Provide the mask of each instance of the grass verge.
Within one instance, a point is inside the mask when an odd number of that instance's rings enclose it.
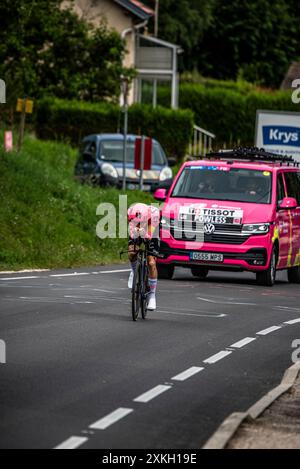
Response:
[[[111,188],[94,188],[76,183],[73,179],[73,170],[77,155],[77,152],[67,145],[61,143],[40,141],[26,136],[22,151],[6,153],[0,149],[0,270],[13,270],[33,268],[59,268],[120,262],[119,251],[126,248],[126,239],[99,239],[96,235],[96,225],[100,218],[96,213],[96,208],[100,203],[107,202],[114,204],[118,212],[118,198],[121,192]],[[128,206],[136,201],[150,203],[154,201],[151,194],[138,191],[127,191]]]

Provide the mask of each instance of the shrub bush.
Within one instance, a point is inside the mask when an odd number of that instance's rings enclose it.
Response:
[[[100,103],[94,104],[72,101],[46,99],[38,103],[36,119],[36,129],[38,137],[45,139],[65,140],[74,145],[78,145],[82,137],[94,133],[117,132],[122,130],[123,118],[121,109],[117,106],[110,103]],[[181,158],[185,153],[192,134],[193,119],[193,112],[189,110],[175,110],[159,107],[154,109],[150,106],[136,104],[129,108],[129,133],[144,134],[157,139],[162,144],[168,155],[173,155]]]
[[[217,139],[214,145],[219,146],[225,144],[229,146],[236,144],[253,145],[255,132],[256,110],[259,109],[285,111],[300,111],[300,104],[293,104],[291,100],[291,92],[281,91],[274,92],[265,90],[258,91],[254,90],[247,93],[228,88],[220,87],[207,87],[197,84],[182,84],[180,88],[180,106],[184,108],[190,108],[194,112],[196,124],[216,134]]]

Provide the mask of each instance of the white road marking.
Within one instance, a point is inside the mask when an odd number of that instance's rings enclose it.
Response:
[[[28,276],[24,277],[14,277],[4,278],[0,278],[0,280],[6,280],[4,281],[11,280],[16,280],[33,279],[40,278],[40,276]]]
[[[230,347],[235,348],[241,348],[250,343],[256,340],[256,338],[248,337],[245,338],[231,345]]]
[[[82,437],[72,436],[66,440],[62,443],[54,448],[55,449],[75,449],[77,448],[87,441],[89,439],[86,437]]]
[[[118,273],[125,272],[129,272],[132,270],[130,269],[121,269],[117,270],[113,270],[105,271],[100,271],[100,273]]]
[[[214,303],[214,304],[231,305],[241,305],[254,306],[257,304],[255,303],[242,302],[222,301],[224,300],[218,301],[209,299],[201,297],[197,297],[197,299],[199,299],[205,302]]]
[[[3,300],[12,301],[20,300],[24,301],[33,302],[47,303],[70,304],[84,304],[88,302],[76,302],[74,298],[70,299],[66,298],[62,298],[42,297],[4,297]],[[99,297],[95,298],[92,298],[93,300],[102,301],[119,302],[129,304],[131,303],[131,300],[122,298],[112,298]]]
[[[282,328],[282,326],[274,326],[270,327],[266,329],[260,331],[255,334],[259,335],[266,335],[273,332],[274,331],[275,331]]]
[[[199,299],[203,301],[211,303],[217,304],[219,303],[214,300],[212,300],[200,297],[197,297],[197,299]]]
[[[90,273],[86,272],[79,272],[81,273],[73,272],[75,273],[59,274],[51,274],[50,277],[62,277],[77,276],[90,275]]]
[[[198,367],[194,366],[171,378],[172,380],[179,381],[184,381],[189,378],[193,376],[204,369],[203,367]]]
[[[298,318],[284,322],[284,324],[287,324],[292,325],[300,322],[300,318]]]
[[[217,314],[218,313],[196,314],[192,313],[176,312],[173,311],[159,310],[160,309],[156,310],[158,313],[175,315],[184,316],[206,317],[219,318],[227,316],[227,315],[223,313]]]
[[[133,412],[133,409],[121,407],[106,416],[102,418],[90,425],[89,424],[89,428],[95,429],[98,430],[104,430],[129,414]]]
[[[13,271],[0,271],[0,275],[14,274],[25,273],[42,272],[48,271],[51,269],[23,269],[25,270]]]
[[[286,306],[275,306],[276,309],[285,310],[299,312],[300,310],[299,308],[295,308]]]
[[[170,389],[173,386],[159,385],[146,392],[134,399],[134,402],[146,403],[153,399],[159,395]]]
[[[203,361],[205,363],[209,364],[213,364],[224,358],[233,352],[231,351],[222,351],[214,355]]]

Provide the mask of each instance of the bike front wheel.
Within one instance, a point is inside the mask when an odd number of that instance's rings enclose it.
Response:
[[[134,276],[132,290],[132,317],[133,321],[136,321],[138,317],[141,306],[141,266],[138,264],[135,271]]]
[[[147,312],[149,287],[148,280],[148,269],[146,265],[144,265],[142,271],[142,282],[141,301],[141,308],[142,318],[146,320]]]

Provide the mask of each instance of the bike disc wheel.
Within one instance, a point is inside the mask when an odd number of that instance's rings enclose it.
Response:
[[[132,291],[132,317],[133,321],[137,320],[141,304],[141,294],[140,289],[141,291],[140,272],[140,266],[138,265],[137,264],[136,269],[134,275]]]
[[[145,320],[147,315],[148,297],[148,276],[147,267],[144,267],[145,271],[143,272],[142,279],[143,279],[142,286],[141,305],[141,310],[143,320],[144,318]]]

